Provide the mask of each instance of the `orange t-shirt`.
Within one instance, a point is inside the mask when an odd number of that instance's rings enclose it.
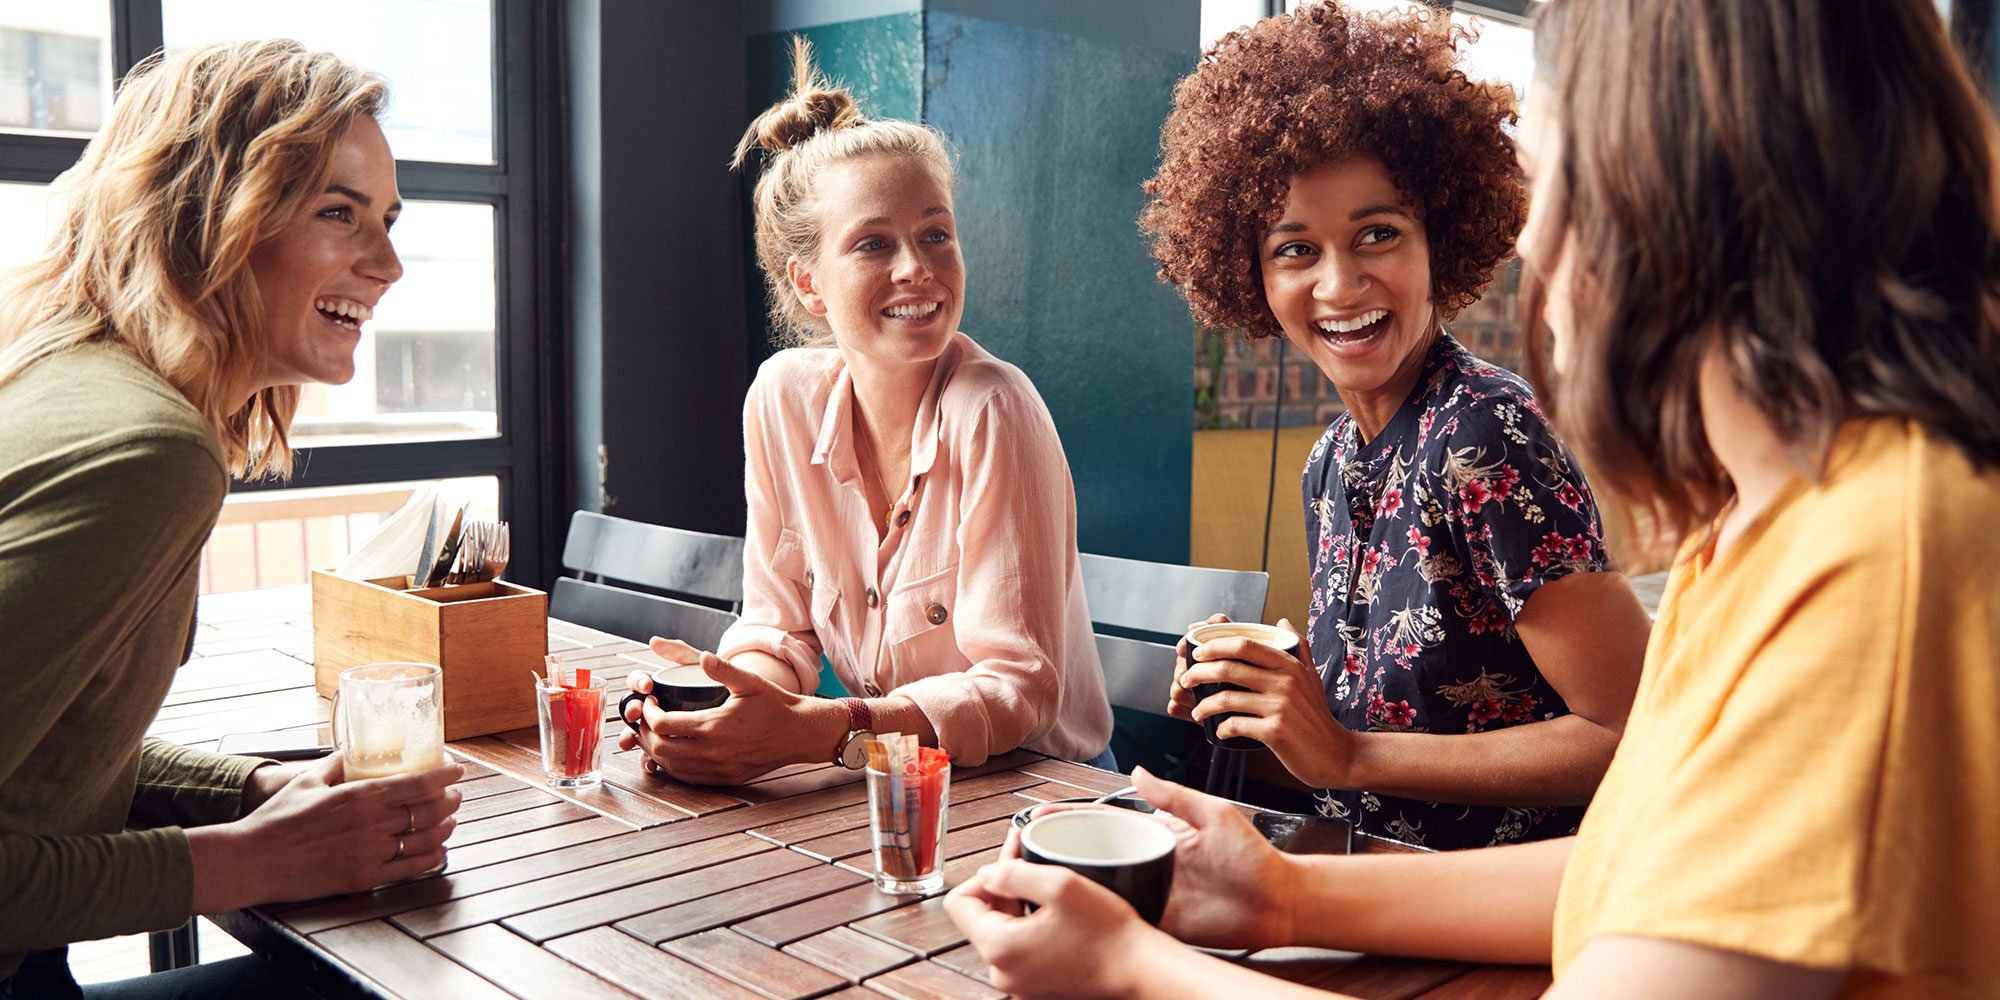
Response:
[[[2000,470],[1975,471],[1958,449],[1910,422],[1877,418],[1843,426],[1820,484],[1795,480],[1720,558],[1687,553],[1669,580],[1624,738],[1580,829],[1559,895],[1553,937],[1557,975],[1595,934],[1620,934],[1676,940],[1812,967],[1852,969],[1843,997],[2000,997],[2000,576]]]

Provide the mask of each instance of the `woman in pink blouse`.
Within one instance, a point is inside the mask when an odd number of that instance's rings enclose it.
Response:
[[[666,713],[648,699],[627,710],[645,726],[636,738],[654,766],[693,783],[736,784],[786,764],[829,761],[855,767],[866,762],[863,740],[878,732],[914,733],[967,766],[1018,747],[1108,766],[1111,720],[1078,568],[1072,483],[1051,416],[1026,376],[958,332],[965,280],[952,213],[952,166],[939,135],[920,124],[864,120],[850,96],[818,79],[803,41],[795,44],[795,93],[757,118],[735,153],[738,167],[756,146],[768,155],[756,192],[756,246],[771,294],[773,323],[801,343],[764,363],[744,405],[747,522],[743,614],[710,654],[670,639],[654,639],[654,649],[675,662],[698,662],[733,695],[715,710]],[[822,652],[854,698],[814,697]],[[634,691],[650,685],[646,673],[633,674]]]

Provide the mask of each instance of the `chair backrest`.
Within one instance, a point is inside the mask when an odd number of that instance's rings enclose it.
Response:
[[[1178,636],[1190,625],[1218,612],[1238,621],[1262,621],[1270,581],[1267,572],[1195,567],[1082,553],[1080,561],[1092,621],[1099,624]]]
[[[734,613],[671,598],[566,577],[557,579],[549,597],[550,616],[642,642],[655,635],[683,640],[698,649],[713,650],[725,630],[738,618]]]
[[[744,539],[644,523],[586,511],[574,512],[562,558],[564,568],[578,572],[584,580],[608,578],[727,604],[731,610],[741,609]]]
[[[1267,573],[1183,566],[1083,553],[1079,558],[1093,624],[1176,637],[1191,625],[1219,611],[1236,621],[1262,621],[1270,581]],[[1163,716],[1176,654],[1175,643],[1097,633],[1096,642],[1112,705]]]

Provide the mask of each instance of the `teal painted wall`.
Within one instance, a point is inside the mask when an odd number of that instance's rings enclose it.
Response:
[[[804,35],[814,46],[816,61],[826,76],[850,89],[870,117],[918,120],[922,113],[923,51],[923,14],[915,12],[821,25],[799,30],[752,35],[747,40],[748,105],[753,116],[790,92],[789,39],[794,34]]]
[[[1156,164],[1160,125],[1170,107],[1172,86],[1196,59],[1194,24],[1190,21],[1187,52],[1173,53],[932,10],[926,14],[924,117],[954,140],[961,154],[956,206],[969,279],[964,329],[995,354],[1024,368],[1056,417],[1078,493],[1079,545],[1087,551],[1169,562],[1187,559],[1191,467],[1192,327],[1185,307],[1172,290],[1159,284],[1135,221],[1144,199],[1140,186]]]
[[[1066,450],[1078,494],[1079,544],[1087,551],[1170,562],[1187,560],[1191,469],[1192,327],[1179,297],[1158,282],[1135,221],[1143,200],[1140,184],[1152,171],[1173,85],[1196,60],[1197,29],[1193,3],[1162,3],[1187,21],[1185,52],[1115,41],[967,16],[963,0],[954,11],[927,10],[803,28],[826,74],[850,87],[870,116],[928,120],[960,149],[956,210],[968,274],[964,329],[989,350],[1024,369],[1048,403]],[[786,31],[747,38],[748,107],[752,115],[787,92]],[[764,315],[761,279],[746,257],[752,319]],[[770,352],[761,319],[755,319],[749,348],[753,366]],[[746,178],[744,219],[746,254],[750,229]]]
[[[814,26],[793,31],[752,34],[746,39],[747,113],[745,123],[790,93],[790,37],[796,33],[813,43],[816,63],[827,77],[849,89],[869,117],[919,120],[921,116],[923,14],[912,12]],[[757,174],[753,167],[742,172],[741,219],[746,312],[749,334],[746,344],[748,370],[753,373],[773,352],[764,280],[756,262],[751,194]]]

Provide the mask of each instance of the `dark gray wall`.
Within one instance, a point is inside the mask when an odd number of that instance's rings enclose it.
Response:
[[[570,288],[575,456],[569,471],[578,507],[697,530],[739,534],[743,527],[740,411],[748,381],[742,344],[746,329],[737,180],[723,166],[746,122],[743,12],[738,4],[569,0],[566,16],[571,142]],[[609,454],[601,504],[598,456],[601,443]]]

